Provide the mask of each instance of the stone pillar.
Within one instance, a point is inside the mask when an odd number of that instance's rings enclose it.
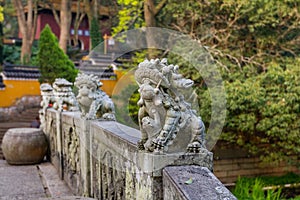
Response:
[[[64,177],[64,175],[63,170],[64,172],[63,165],[64,167],[63,162],[64,164],[62,150],[63,149],[62,142],[62,126],[61,115],[61,111],[56,111],[56,129],[57,147],[57,153],[59,165],[58,170],[59,176],[62,180]]]
[[[141,153],[138,154],[137,167],[139,170],[136,174],[136,181],[137,179],[136,188],[137,188],[136,193],[136,199],[158,200],[163,199],[163,189],[162,172],[165,167],[170,166],[192,165],[196,165],[206,167],[211,170],[213,169],[213,154],[207,150],[200,153],[184,153],[163,154]]]
[[[83,195],[86,196],[90,196],[91,193],[90,188],[91,171],[90,168],[90,122],[89,120],[81,120],[82,125],[79,126],[83,129],[81,130],[79,134],[80,134],[80,151],[81,173],[81,177],[83,181]]]

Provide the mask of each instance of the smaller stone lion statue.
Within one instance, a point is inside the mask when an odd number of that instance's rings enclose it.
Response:
[[[40,104],[41,108],[39,111],[39,116],[41,123],[41,128],[43,128],[45,124],[45,120],[46,110],[50,107],[52,107],[54,102],[55,102],[54,94],[53,93],[53,89],[51,85],[47,83],[44,83],[40,85],[40,89],[42,98],[42,100]]]
[[[65,79],[61,78],[56,78],[54,83],[53,84],[53,93],[55,101],[53,105],[53,108],[60,111],[66,110],[69,111],[78,111],[78,104],[75,97],[74,93],[72,91],[72,87],[73,83],[70,82]]]
[[[79,73],[75,80],[74,84],[78,89],[77,101],[78,101],[81,112],[83,118],[90,120],[97,119],[101,118],[105,120],[115,120],[115,110],[114,105],[112,101],[106,93],[99,88],[103,84],[100,82],[98,77],[92,74],[88,75],[83,73]]]

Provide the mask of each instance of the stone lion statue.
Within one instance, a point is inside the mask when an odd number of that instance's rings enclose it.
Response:
[[[139,149],[151,152],[167,152],[186,151],[192,153],[196,153],[206,151],[205,142],[205,126],[201,119],[192,108],[190,103],[186,101],[182,91],[187,90],[192,87],[194,81],[184,78],[178,71],[179,66],[169,65],[166,59],[146,60],[140,63],[137,70],[135,72],[135,79],[139,86],[140,99],[137,104],[140,108],[138,114],[139,124],[142,135],[141,141],[139,143]]]
[[[72,87],[73,83],[70,82],[63,78],[56,78],[54,83],[53,84],[53,93],[55,101],[54,100],[53,108],[60,111],[66,110],[69,111],[78,111],[78,104],[75,97],[74,93],[72,91]]]
[[[81,111],[82,117],[89,120],[101,118],[105,120],[115,120],[115,110],[114,105],[112,101],[106,93],[99,88],[103,84],[100,82],[98,77],[92,74],[88,75],[83,73],[79,73],[75,80],[74,84],[78,89],[78,94],[76,98],[79,105]]]
[[[41,108],[39,111],[39,116],[41,123],[41,128],[43,128],[45,124],[45,120],[46,110],[50,107],[52,107],[54,102],[55,102],[54,94],[53,93],[53,89],[51,85],[47,83],[44,83],[40,85],[40,89],[42,98],[42,100],[40,104]]]

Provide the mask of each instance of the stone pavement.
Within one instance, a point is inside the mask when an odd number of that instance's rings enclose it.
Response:
[[[4,160],[0,160],[0,200],[31,200],[62,199],[91,199],[89,198],[79,197],[74,196],[64,181],[60,180],[60,179],[56,170],[52,164],[48,162],[44,162],[40,164],[36,165],[10,165]]]

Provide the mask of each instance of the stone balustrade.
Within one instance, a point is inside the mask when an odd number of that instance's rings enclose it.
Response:
[[[172,179],[174,172],[175,171],[166,166],[181,166],[179,173],[188,169],[183,166],[198,166],[207,173],[213,168],[212,163],[213,156],[211,152],[190,153],[180,152],[164,154],[159,154],[143,152],[138,149],[138,142],[141,137],[140,131],[126,126],[114,121],[84,120],[81,116],[81,112],[62,112],[51,108],[46,110],[45,123],[43,129],[49,141],[49,158],[57,169],[62,179],[64,179],[75,195],[94,197],[98,199],[147,199],[151,200],[162,199],[173,199],[168,197],[171,190],[176,195],[184,194],[185,187],[179,187],[181,183]],[[196,180],[201,176],[197,175],[192,184],[199,184],[192,187],[206,188],[213,187],[213,181],[222,191],[226,189],[215,177],[208,182],[200,180]],[[209,192],[219,192],[215,188]],[[181,199],[193,199],[186,196]],[[230,199],[236,199],[229,195]],[[198,199],[203,199],[200,195]],[[215,199],[213,195],[211,199]]]

